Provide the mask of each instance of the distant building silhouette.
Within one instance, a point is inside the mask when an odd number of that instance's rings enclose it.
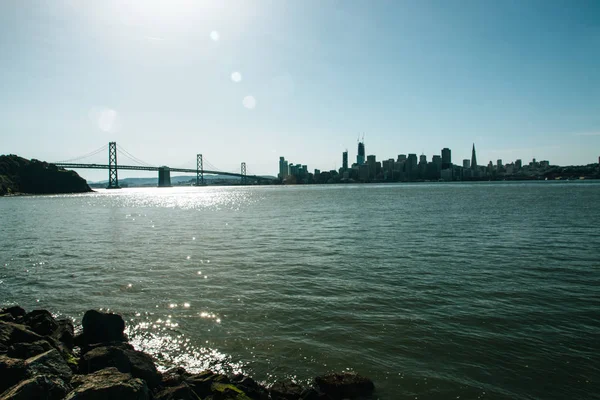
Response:
[[[342,163],[342,167],[343,171],[346,171],[348,168],[348,151],[344,151],[342,155],[343,157]]]
[[[279,178],[281,179],[285,179],[289,174],[289,168],[288,161],[286,161],[284,157],[280,157],[279,164]]]
[[[442,169],[446,169],[450,168],[452,164],[451,157],[451,150],[448,148],[443,148],[441,152],[442,162]]]
[[[474,142],[473,144],[472,151],[471,164],[471,168],[476,169],[474,168],[478,168],[477,167],[476,150],[475,149]]]
[[[365,147],[364,142],[359,142],[358,144],[357,163],[359,165],[361,165],[365,163]]]
[[[463,159],[463,168],[465,169],[469,169],[470,167],[470,160],[468,159]]]
[[[367,158],[368,172],[368,176],[369,180],[371,180],[375,179],[377,173],[376,160],[376,156],[374,155],[368,155]]]

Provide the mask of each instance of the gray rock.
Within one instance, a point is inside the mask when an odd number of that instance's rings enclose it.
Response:
[[[185,383],[180,383],[178,386],[168,387],[162,390],[155,395],[155,400],[200,400],[197,394]]]
[[[26,365],[24,361],[19,359],[11,358],[4,355],[0,355],[0,393],[7,389],[16,384],[20,381],[28,377],[28,373]]]
[[[51,350],[30,358],[25,361],[25,363],[31,375],[50,375],[59,377],[65,381],[69,381],[73,374],[70,367],[61,355],[56,349],[51,349]]]
[[[108,368],[86,375],[78,375],[74,377],[71,383],[75,389],[66,396],[65,400],[103,400],[107,399],[114,400],[149,400],[151,397],[149,388],[143,380],[133,377],[129,374],[119,372],[116,368]]]
[[[0,344],[6,346],[7,348],[11,345],[17,343],[30,343],[38,341],[44,339],[39,335],[27,329],[27,327],[23,325],[10,322],[0,321]]]
[[[56,339],[62,343],[70,350],[72,350],[74,346],[74,327],[72,321],[67,319],[62,319],[57,321],[57,327],[54,331],[51,336]]]
[[[126,337],[124,335],[125,323],[123,319],[120,315],[111,313],[105,313],[94,310],[87,310],[82,320],[83,334],[84,341],[88,344],[109,342],[116,341],[126,341]]]
[[[303,387],[295,383],[290,380],[282,380],[274,383],[269,389],[271,396],[272,400],[298,400],[300,397],[304,389]]]
[[[63,399],[70,390],[69,386],[66,384],[59,378],[52,376],[47,376],[41,375],[22,381],[0,395],[0,400],[30,400],[34,399],[47,400],[56,400]]]
[[[161,386],[166,387],[178,386],[183,382],[185,378],[191,376],[184,368],[180,367],[174,367],[162,373]]]
[[[229,379],[227,376],[220,374],[216,374],[208,369],[197,374],[186,377],[185,381],[189,386],[193,388],[194,392],[203,398],[212,394],[212,385],[216,383],[226,384],[229,383]]]
[[[8,314],[12,315],[13,318],[17,318],[25,315],[26,313],[24,309],[17,305],[18,306],[13,306],[5,308],[0,311],[1,314]]]
[[[26,359],[45,352],[53,348],[47,341],[41,340],[31,343],[16,343],[8,348],[7,355],[14,358]]]
[[[234,385],[245,393],[249,398],[256,400],[268,400],[269,396],[267,389],[259,384],[251,378],[240,374],[233,377],[232,381]]]
[[[0,313],[0,321],[11,322],[15,322],[15,318],[9,313]]]
[[[332,400],[353,399],[371,396],[375,388],[373,382],[369,379],[352,372],[345,372],[341,373],[331,373],[326,375],[315,377],[315,386],[322,392],[327,394]]]
[[[151,389],[159,385],[161,381],[161,376],[156,367],[151,357],[147,354],[139,351],[109,346],[105,346],[92,349],[84,355],[80,363],[80,368],[83,373],[91,373],[109,367],[115,367],[121,372],[126,373],[130,373],[135,377],[145,380]]]
[[[42,336],[50,335],[58,328],[58,324],[54,318],[51,313],[46,310],[33,310],[22,317],[20,320],[21,323],[27,326],[34,332]]]

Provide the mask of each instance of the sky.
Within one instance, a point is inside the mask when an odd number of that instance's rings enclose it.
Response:
[[[277,174],[279,157],[323,170],[341,168],[342,152],[348,149],[350,161],[356,159],[358,137],[364,137],[367,154],[376,154],[378,161],[409,153],[425,154],[428,160],[446,146],[452,150],[452,162],[461,165],[475,143],[479,163],[538,159],[561,165],[597,163],[600,155],[600,2],[596,0],[395,0],[391,1],[313,0],[201,0],[41,1],[0,1],[0,154],[15,154],[47,161],[61,161],[76,158],[106,146],[110,140],[147,164],[195,168],[196,153],[202,153],[207,162],[224,171],[239,171],[242,160],[247,163],[248,174]],[[107,170],[78,170],[88,180],[107,179]],[[104,151],[81,162],[106,163],[109,156]],[[145,176],[137,172],[121,171],[118,176]],[[126,157],[119,162],[133,164]]]

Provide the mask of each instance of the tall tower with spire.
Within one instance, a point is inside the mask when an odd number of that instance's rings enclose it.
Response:
[[[471,168],[473,169],[477,168],[476,150],[475,149],[474,143],[473,142],[472,153],[471,164]]]

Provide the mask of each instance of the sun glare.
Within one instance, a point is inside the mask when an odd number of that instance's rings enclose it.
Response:
[[[132,23],[150,23],[162,25],[171,25],[178,26],[194,21],[205,20],[205,21],[221,19],[228,10],[233,7],[229,3],[215,0],[203,0],[199,1],[189,0],[126,0],[117,3],[119,8],[127,14],[129,19],[133,19]]]

